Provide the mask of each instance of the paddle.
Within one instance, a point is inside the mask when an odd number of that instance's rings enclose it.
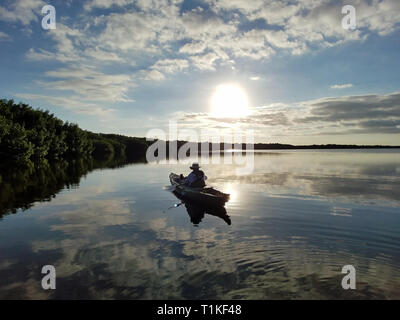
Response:
[[[163,211],[163,213],[166,213],[168,210],[179,207],[180,206],[185,203],[183,202],[182,202],[178,204],[175,204],[171,207],[170,207],[166,210]]]

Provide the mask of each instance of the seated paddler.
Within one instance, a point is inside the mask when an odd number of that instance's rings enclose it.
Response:
[[[205,181],[207,178],[202,170],[200,170],[200,167],[198,163],[193,163],[191,167],[190,168],[192,171],[184,180],[183,184],[190,187],[197,188],[201,188],[205,186]]]

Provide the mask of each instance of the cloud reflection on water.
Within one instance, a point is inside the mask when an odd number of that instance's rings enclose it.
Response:
[[[88,177],[89,181],[79,189],[60,194],[51,202],[35,206],[26,218],[29,222],[25,228],[31,232],[28,242],[21,244],[20,255],[16,253],[16,243],[0,245],[0,298],[32,298],[147,299],[220,298],[225,299],[344,298],[400,298],[399,254],[400,239],[396,232],[399,220],[393,212],[398,206],[398,183],[393,177],[383,178],[383,172],[393,173],[398,167],[387,169],[379,156],[369,160],[382,164],[363,163],[355,165],[344,155],[331,156],[310,154],[290,154],[277,157],[265,156],[257,157],[256,172],[248,176],[234,176],[220,167],[205,169],[217,186],[232,186],[239,194],[239,200],[227,210],[233,219],[232,227],[213,216],[206,217],[198,229],[192,227],[183,206],[166,214],[161,211],[175,199],[161,188],[163,182],[154,182],[141,194],[140,188],[157,169],[160,180],[172,168],[130,167],[103,173],[95,172]],[[57,291],[44,293],[40,288],[40,266],[51,263],[57,268]],[[352,263],[358,271],[358,290],[352,292],[341,290],[341,266]],[[371,201],[387,204],[383,213],[370,205]],[[13,217],[1,222],[0,227],[12,222]],[[119,182],[111,185],[105,183],[112,178]],[[334,163],[330,168],[325,165],[327,161]],[[342,216],[350,211],[352,216]],[[146,197],[150,189],[152,197]],[[381,213],[382,220],[375,219]],[[314,196],[321,197],[316,202]]]

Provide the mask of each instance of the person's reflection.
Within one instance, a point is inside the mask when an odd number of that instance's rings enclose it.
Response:
[[[225,221],[229,225],[231,225],[231,219],[227,213],[226,208],[222,206],[208,207],[204,207],[199,205],[199,204],[184,200],[180,197],[174,193],[177,198],[183,201],[186,209],[192,223],[196,226],[198,226],[206,214],[212,215],[220,218]]]

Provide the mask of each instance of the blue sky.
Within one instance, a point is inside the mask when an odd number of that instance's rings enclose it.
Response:
[[[184,128],[245,131],[249,128],[255,130],[256,141],[302,144],[320,143],[399,144],[400,130],[400,40],[400,0],[345,1],[316,0],[312,1],[226,0],[183,1],[179,0],[94,0],[80,1],[4,0],[0,4],[0,96],[28,103],[35,107],[49,110],[62,119],[78,123],[82,128],[100,132],[145,136],[148,130],[154,128],[166,129],[170,120],[175,120]],[[212,116],[212,96],[220,84],[233,84],[247,95],[249,115],[242,118]],[[48,3],[56,8],[56,30],[43,30],[41,9]],[[344,4],[353,5],[356,11],[356,30],[347,30],[342,27],[342,8]]]

